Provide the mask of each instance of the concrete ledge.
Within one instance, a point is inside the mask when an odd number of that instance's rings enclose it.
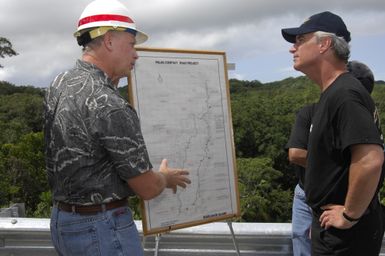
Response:
[[[163,234],[159,237],[153,236],[148,236],[143,239],[143,243],[146,256],[155,255],[156,240],[159,238],[158,256],[216,256],[237,255],[235,249],[229,227],[226,222],[218,222],[172,231],[171,233]],[[54,250],[50,239],[49,224],[49,219],[21,218],[0,218],[0,255],[24,256],[25,255],[43,256],[57,255]],[[291,223],[232,223],[237,243],[240,250],[240,254],[250,256],[275,255],[292,256],[291,233]],[[142,234],[142,228],[141,221],[135,221],[141,236]],[[385,242],[380,255],[385,255]]]
[[[203,255],[236,255],[235,249],[228,223],[213,223],[177,230],[160,236],[158,251],[158,256],[168,255],[172,256]],[[0,255],[32,255],[36,256],[45,255],[56,255],[50,239],[49,226],[49,219],[19,218],[0,218]],[[237,243],[242,255],[292,255],[291,250],[290,232],[292,226],[288,223],[232,223]],[[156,243],[156,236],[147,236],[143,241],[143,245],[145,249],[145,255],[154,255]],[[141,236],[142,234],[142,228],[141,221],[135,221]]]

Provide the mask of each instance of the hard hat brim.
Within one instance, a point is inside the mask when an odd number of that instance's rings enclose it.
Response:
[[[90,28],[77,31],[74,33],[74,37],[77,38],[82,37],[85,33],[89,33],[90,35],[88,40],[91,41],[91,40],[103,35],[109,30],[124,31],[127,29],[132,31],[135,32],[135,36],[136,44],[141,44],[147,41],[148,39],[148,35],[141,31],[136,29],[127,28],[121,27],[117,28],[109,27],[98,27],[100,28],[88,29]],[[79,39],[78,42],[79,44]]]
[[[136,44],[141,44],[147,41],[148,39],[148,35],[141,31],[137,30],[136,31],[136,35],[135,40],[136,38]]]

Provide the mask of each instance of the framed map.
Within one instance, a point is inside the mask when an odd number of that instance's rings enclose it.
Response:
[[[142,218],[144,235],[166,232],[177,229],[232,218],[240,215],[240,210],[230,105],[229,87],[226,64],[226,57],[224,52],[144,48],[137,48],[139,57],[129,79],[130,101],[137,111],[140,119],[142,131],[154,170],[157,171],[162,159],[167,158],[169,167],[187,169],[190,173],[189,177],[192,182],[186,189],[178,188],[176,195],[169,189],[164,190],[159,196],[151,200],[142,202]]]

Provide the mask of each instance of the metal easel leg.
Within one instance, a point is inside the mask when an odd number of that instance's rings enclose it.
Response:
[[[232,223],[231,221],[227,221],[227,223],[230,229],[231,233],[234,246],[235,249],[238,256],[240,256],[240,253],[239,248],[237,242],[235,238],[234,229],[233,231]]]
[[[142,242],[142,247],[144,251],[146,248],[146,236],[143,235]]]
[[[161,238],[161,234],[157,234],[155,237],[155,249],[154,256],[158,256],[159,247],[159,243]]]

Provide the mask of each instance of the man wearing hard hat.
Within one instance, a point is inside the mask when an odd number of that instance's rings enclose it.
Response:
[[[45,126],[44,130],[47,174],[53,195],[54,205],[51,218],[51,232],[53,243],[59,255],[143,255],[139,235],[127,204],[128,197],[136,194],[144,200],[154,198],[166,188],[171,188],[175,192],[178,186],[185,187],[190,181],[186,170],[168,168],[166,159],[162,161],[159,172],[152,171],[152,167],[141,132],[138,118],[134,109],[121,97],[116,89],[117,83],[121,77],[128,76],[138,56],[133,45],[147,41],[147,36],[136,28],[134,21],[129,17],[127,8],[116,0],[96,0],[88,5],[80,16],[75,36],[79,45],[83,47],[82,59],[77,61],[75,67],[58,75],[47,90],[45,101]]]

